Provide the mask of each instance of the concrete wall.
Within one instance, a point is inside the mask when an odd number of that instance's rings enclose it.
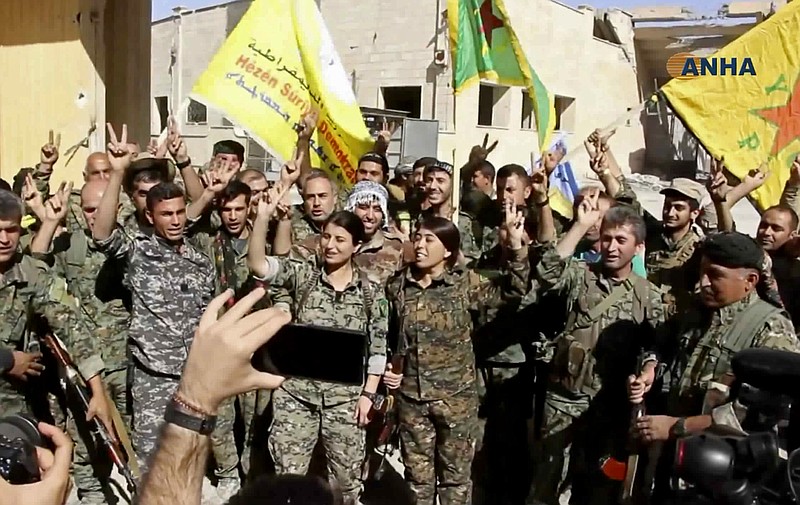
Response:
[[[152,23],[151,95],[153,97],[168,96],[171,108],[177,109],[184,98],[188,96],[196,79],[200,76],[223,43],[250,5],[250,1],[240,1],[185,13],[182,18],[182,50],[176,63],[174,80],[170,73],[171,52],[177,31],[175,18],[169,18]],[[234,139],[246,144],[246,138],[237,138],[232,127],[224,125],[222,115],[209,108],[206,124],[186,124],[186,113],[180,119],[182,132],[194,164],[203,164],[211,158],[213,144],[219,140]],[[150,128],[151,135],[158,136],[160,126],[155,102],[151,100],[153,115]],[[180,90],[178,90],[178,73],[180,73]]]
[[[0,33],[0,72],[4,76],[0,92],[0,175],[9,182],[21,167],[32,166],[38,162],[40,148],[47,140],[50,129],[62,134],[61,148],[62,153],[85,137],[92,122],[98,127],[89,140],[89,149],[81,148],[68,166],[63,155],[53,176],[56,183],[64,180],[81,181],[85,158],[91,151],[105,147],[105,122],[128,123],[131,138],[143,143],[147,138],[149,119],[149,44],[150,0],[105,1],[100,0],[4,0],[0,4],[0,15],[6,22]]]
[[[422,86],[421,118],[434,118],[440,120],[439,158],[461,164],[466,161],[471,147],[482,140],[485,133],[501,142],[489,159],[498,166],[512,162],[529,165],[532,151],[538,151],[535,131],[521,128],[522,100],[521,88],[512,88],[502,103],[501,124],[493,126],[478,126],[478,85],[453,98],[446,24],[441,23],[446,1],[408,0],[401,2],[382,0],[366,2],[355,10],[349,0],[321,0],[321,8],[347,71],[351,74],[359,104],[370,107],[384,107],[381,86]],[[532,64],[553,93],[574,99],[572,118],[560,133],[565,134],[570,149],[580,147],[573,158],[573,164],[579,172],[588,171],[587,159],[581,146],[582,140],[595,128],[609,125],[640,101],[635,70],[620,47],[593,37],[594,12],[577,10],[550,0],[507,0],[510,18]],[[613,145],[624,171],[639,171],[644,145],[641,126],[636,118],[630,125],[619,127]],[[432,62],[436,49],[448,51],[446,68],[439,67]]]

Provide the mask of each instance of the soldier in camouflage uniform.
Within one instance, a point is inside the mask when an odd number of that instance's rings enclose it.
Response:
[[[558,243],[545,246],[536,273],[543,290],[566,293],[568,318],[565,330],[546,349],[551,365],[544,409],[541,436],[535,447],[535,475],[530,501],[555,505],[571,483],[571,504],[610,503],[619,497],[618,483],[609,481],[601,472],[601,462],[611,456],[619,458],[618,450],[626,444],[631,410],[625,395],[626,379],[636,371],[636,361],[647,362],[648,369],[655,367],[654,358],[645,352],[653,347],[654,331],[664,320],[662,294],[657,287],[632,272],[632,259],[644,248],[645,224],[636,211],[622,205],[607,211],[601,229],[602,261],[590,264],[573,259],[574,249],[586,232],[596,223],[600,213],[596,197],[581,202],[575,223]]]
[[[396,232],[389,230],[387,217],[388,207],[388,194],[384,186],[371,181],[361,181],[354,186],[347,201],[346,210],[355,213],[361,220],[365,228],[366,238],[365,243],[360,246],[354,260],[359,269],[366,272],[370,280],[385,286],[387,279],[400,269],[403,263],[405,246],[402,236]]]
[[[693,225],[700,213],[705,190],[701,185],[691,180],[679,178],[673,180],[668,187],[660,191],[664,198],[661,223],[654,219],[650,214],[645,212],[645,219],[648,229],[646,248],[646,267],[649,280],[661,288],[666,294],[667,311],[672,314],[684,312],[693,303],[698,265],[696,261],[691,261],[697,246],[702,237]]]
[[[173,183],[160,183],[148,191],[146,197],[146,216],[153,226],[152,231],[142,230],[132,236],[125,228],[116,227],[115,211],[124,176],[131,163],[131,154],[123,142],[112,140],[109,154],[113,171],[96,217],[93,236],[98,246],[106,255],[126,261],[125,284],[130,290],[133,298],[129,343],[134,362],[131,393],[133,401],[133,444],[142,469],[154,450],[166,405],[175,390],[201,315],[215,291],[215,271],[208,257],[183,238],[186,225],[186,204],[182,190]]]
[[[335,210],[337,194],[337,188],[334,182],[323,172],[319,170],[312,170],[304,180],[301,194],[304,202],[302,209],[296,208],[291,211],[290,220],[286,219],[278,221],[273,248],[273,254],[280,256],[285,256],[292,252],[296,257],[305,258],[311,258],[315,250],[315,245],[321,232],[321,226]]]
[[[415,260],[411,267],[400,272],[389,281],[387,291],[392,307],[392,327],[401,341],[399,347],[406,357],[398,399],[401,445],[406,477],[420,505],[434,505],[438,502],[443,505],[468,504],[472,488],[470,473],[475,448],[478,407],[475,361],[472,345],[472,312],[498,307],[504,299],[523,296],[527,289],[529,270],[526,247],[522,245],[522,219],[511,214],[509,240],[505,245],[509,252],[507,270],[495,282],[457,264],[460,240],[457,228],[447,219],[434,216],[418,222],[414,240]]]
[[[46,349],[35,333],[34,315],[44,317],[50,330],[62,340],[91,390],[90,413],[97,416],[113,434],[113,428],[101,375],[104,364],[94,337],[79,309],[77,301],[68,294],[63,279],[50,275],[45,263],[19,253],[20,222],[24,208],[21,200],[9,191],[0,190],[0,273],[0,305],[3,309],[0,319],[0,347],[14,349],[15,373],[6,372],[0,381],[0,416],[21,413],[33,412],[36,417],[48,419],[52,413],[45,411],[36,411],[37,406],[49,409],[46,386],[36,378],[43,370],[41,356],[34,348]]]
[[[659,356],[666,371],[663,392],[651,391],[648,396],[663,394],[669,395],[667,415],[649,415],[639,419],[637,427],[645,441],[663,441],[703,431],[716,426],[724,426],[742,432],[742,410],[728,399],[728,387],[733,382],[729,364],[734,354],[746,348],[761,347],[800,352],[800,344],[787,314],[781,309],[759,297],[760,270],[764,252],[751,237],[735,232],[725,232],[708,236],[701,244],[698,251],[701,255],[700,298],[702,303],[683,317],[673,319],[664,329]],[[646,391],[642,386],[645,381],[640,380],[630,385],[631,401],[640,401]],[[662,457],[662,462],[671,467],[672,457]],[[665,490],[657,485],[656,495]]]
[[[68,292],[78,303],[93,336],[96,340],[106,366],[104,380],[116,408],[126,423],[117,429],[129,431],[130,419],[127,401],[127,373],[129,362],[127,356],[127,333],[130,317],[130,293],[121,285],[124,265],[113,259],[109,259],[96,248],[91,237],[95,214],[107,185],[104,179],[95,179],[85,184],[82,189],[80,206],[82,210],[81,222],[87,223],[84,231],[63,233],[53,241],[53,232],[72,207],[64,202],[58,215],[50,209],[51,220],[46,219],[31,245],[31,251],[53,265],[52,272],[65,280]],[[89,433],[84,423],[70,416],[67,427],[75,443],[76,456],[75,481],[82,504],[105,504],[104,492],[108,497],[114,495],[108,485],[111,463],[98,452],[89,450],[78,430],[77,422],[82,432]]]
[[[427,218],[436,216],[451,220],[456,210],[452,202],[453,166],[447,162],[438,161],[425,169],[425,190],[428,207],[420,213],[417,223]],[[460,253],[463,257],[467,266],[478,260],[481,252],[474,236],[475,223],[473,217],[466,213],[458,212],[457,226],[460,236]]]
[[[371,281],[353,262],[353,253],[364,238],[364,227],[359,218],[347,211],[340,211],[333,214],[323,226],[320,262],[303,261],[264,255],[260,249],[252,248],[247,262],[258,279],[286,290],[295,298],[294,320],[300,323],[362,331],[368,334],[366,382],[360,387],[299,378],[288,379],[273,395],[274,419],[269,445],[279,474],[287,473],[304,474],[308,472],[314,447],[321,441],[326,453],[330,473],[339,483],[347,504],[356,505],[361,485],[360,476],[365,454],[365,434],[361,428],[367,424],[377,389],[386,366],[386,339],[388,328],[388,305],[382,286]],[[255,234],[265,229],[270,216],[265,207],[256,220]]]

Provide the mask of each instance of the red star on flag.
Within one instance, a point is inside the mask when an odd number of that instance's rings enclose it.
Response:
[[[480,10],[480,14],[483,32],[488,45],[491,47],[492,43],[492,32],[493,30],[504,26],[504,21],[493,14],[493,5],[492,0],[485,0],[481,6]]]
[[[753,111],[759,116],[776,126],[778,130],[776,134],[771,153],[771,155],[776,155],[796,139],[800,137],[800,79],[797,79],[791,96],[785,105]]]

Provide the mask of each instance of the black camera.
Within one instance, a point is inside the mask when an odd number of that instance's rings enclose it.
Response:
[[[800,487],[800,386],[800,354],[769,349],[749,349],[737,353],[730,364],[736,380],[731,395],[747,408],[747,417],[758,418],[743,421],[742,426],[750,435],[737,437],[723,437],[706,433],[677,440],[675,455],[672,488],[678,504],[738,505],[778,505],[799,503],[798,494]],[[689,489],[679,489],[679,478],[688,484]],[[788,427],[784,422],[788,413]]]
[[[36,446],[44,446],[44,440],[37,427],[37,423],[33,418],[19,414],[0,418],[0,476],[11,484],[16,485],[33,483],[40,480],[40,476]]]

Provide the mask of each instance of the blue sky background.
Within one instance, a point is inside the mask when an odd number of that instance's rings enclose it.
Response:
[[[612,7],[627,8],[654,5],[677,5],[691,8],[698,14],[713,15],[724,2],[723,0],[716,1],[712,0],[582,0],[560,0],[569,5],[576,6],[583,4],[588,4],[600,8]],[[205,7],[226,2],[222,0],[153,0],[153,20],[161,19],[171,15],[173,6],[181,5],[190,9]]]

